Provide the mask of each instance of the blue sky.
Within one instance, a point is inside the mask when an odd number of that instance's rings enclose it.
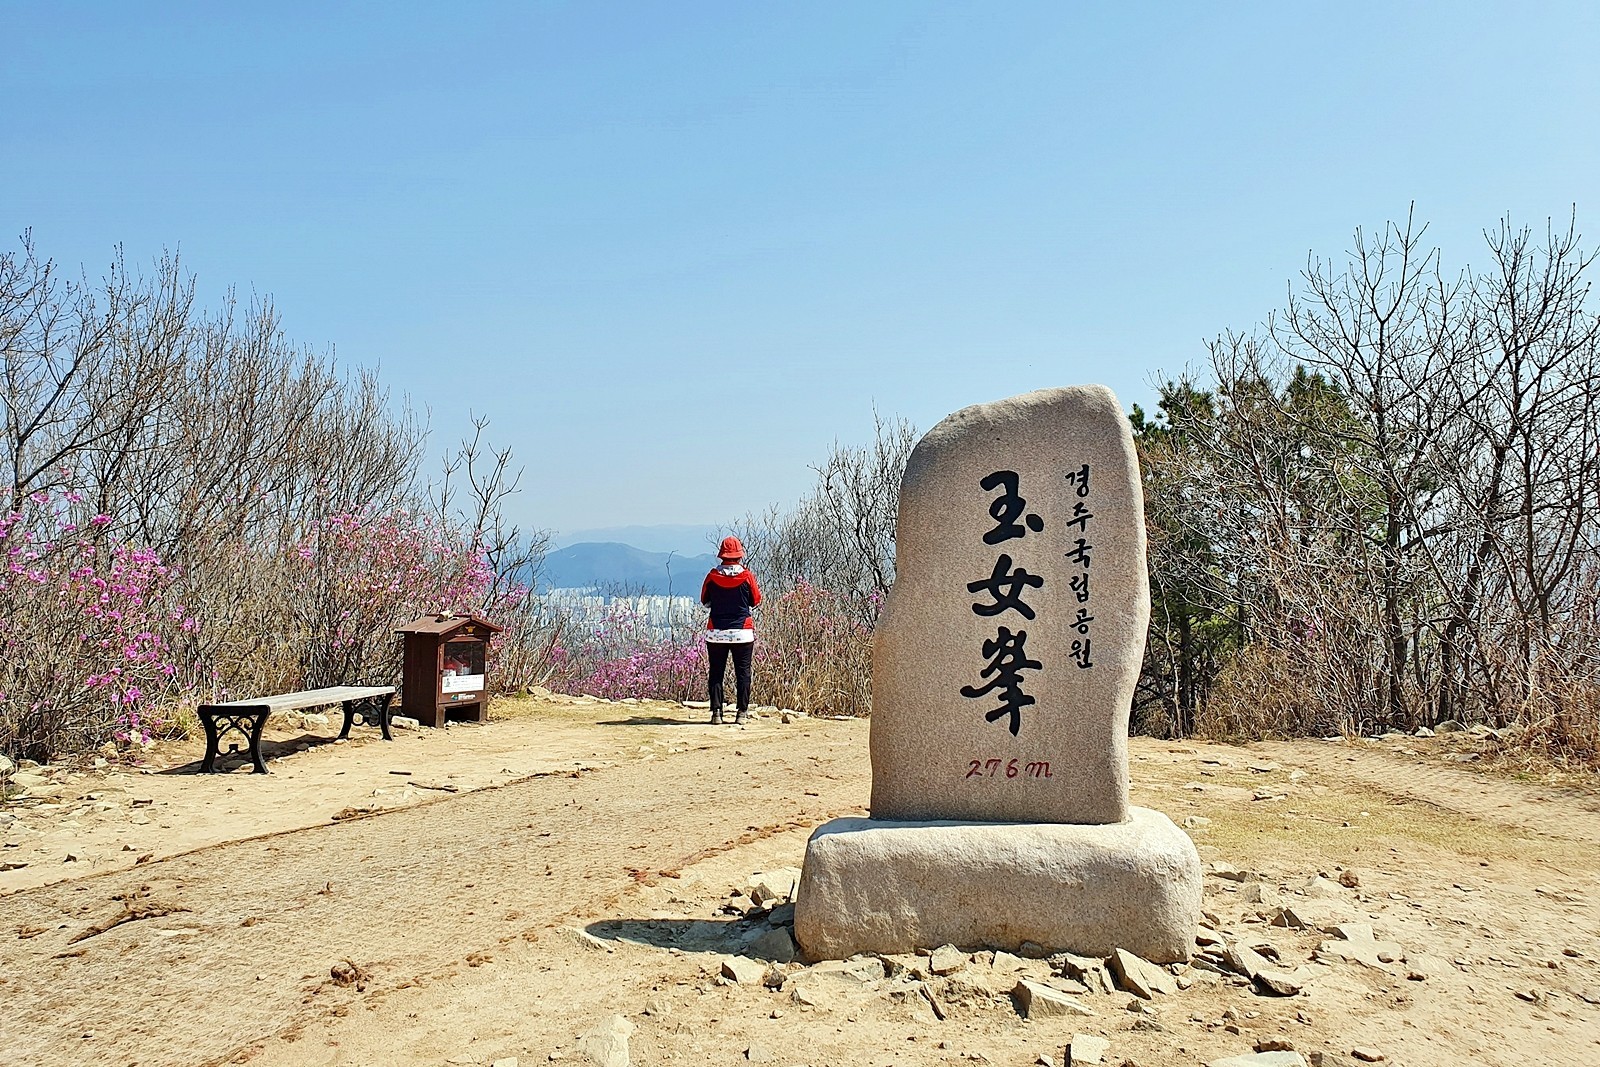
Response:
[[[543,528],[721,521],[800,496],[831,441],[865,441],[874,409],[928,427],[955,408],[1039,387],[1095,381],[1148,405],[1154,379],[1198,362],[1207,336],[1252,325],[1280,304],[1309,252],[1341,256],[1355,226],[1378,227],[1415,205],[1454,266],[1482,259],[1481,231],[1505,215],[1536,226],[1577,209],[1580,230],[1600,211],[1600,5],[1428,3],[763,3],[137,4],[11,1],[0,7],[0,242],[31,228],[40,253],[98,275],[119,243],[135,263],[177,248],[213,307],[228,287],[272,295],[290,336],[351,366],[376,366],[397,397],[425,410],[441,447],[479,414],[528,467],[518,516]]]

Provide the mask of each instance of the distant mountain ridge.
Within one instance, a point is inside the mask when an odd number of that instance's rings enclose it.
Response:
[[[707,572],[719,562],[713,554],[689,555],[672,552],[651,552],[618,542],[582,542],[552,551],[546,556],[539,582],[540,589],[594,588],[601,592],[616,594],[677,595],[698,596],[701,583]]]
[[[584,543],[617,543],[655,553],[675,552],[679,555],[700,555],[713,552],[723,528],[717,525],[703,524],[657,524],[653,525],[632,525],[561,531],[553,539],[554,546],[564,548]]]

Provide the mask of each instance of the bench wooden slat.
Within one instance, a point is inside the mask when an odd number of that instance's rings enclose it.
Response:
[[[394,686],[379,687],[336,686],[326,688],[295,692],[253,699],[238,700],[202,705],[209,708],[268,708],[272,711],[296,710],[355,700],[364,700],[395,693]]]
[[[202,772],[214,772],[222,736],[236,732],[248,738],[250,755],[257,773],[268,773],[260,748],[261,734],[271,713],[337,704],[343,704],[344,724],[339,736],[341,740],[347,738],[353,723],[359,719],[368,725],[380,725],[384,740],[390,741],[390,705],[396,686],[336,686],[249,699],[199,705],[197,711],[207,735],[207,750],[201,766]]]

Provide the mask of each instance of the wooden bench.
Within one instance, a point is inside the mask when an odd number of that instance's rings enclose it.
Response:
[[[345,719],[338,738],[347,738],[352,726],[358,719],[365,725],[379,725],[384,740],[392,740],[390,729],[390,704],[396,691],[394,686],[377,687],[337,686],[254,699],[199,705],[197,712],[206,733],[207,747],[201,770],[204,774],[214,772],[221,736],[236,732],[247,738],[255,773],[269,773],[260,750],[261,735],[268,717],[274,712],[297,710],[341,704]],[[230,752],[239,748],[236,743],[230,746]]]

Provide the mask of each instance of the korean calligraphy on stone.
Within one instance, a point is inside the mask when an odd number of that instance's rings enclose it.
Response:
[[[1027,506],[1026,501],[1018,492],[1019,476],[1015,471],[1004,470],[994,472],[982,479],[979,486],[987,492],[1001,487],[1002,493],[989,505],[989,513],[997,525],[983,536],[984,544],[995,545],[1014,538],[1024,537],[1029,530],[1040,532],[1045,528],[1042,518],[1036,514],[1027,513],[1022,523],[1015,521],[1024,515]]]
[[[1079,670],[1093,667],[1091,627],[1094,618],[1089,607],[1091,600],[1090,575],[1093,547],[1089,539],[1090,525],[1094,517],[1087,499],[1091,493],[1090,466],[1085,462],[1077,469],[1064,474],[1064,478],[1079,499],[1074,503],[1072,517],[1065,522],[1068,527],[1076,527],[1079,535],[1071,540],[1065,555],[1068,562],[1077,564],[1082,572],[1069,577],[1069,586],[1079,607],[1070,626],[1079,636],[1071,640],[1070,655]]]
[[[1042,662],[1028,658],[1025,651],[1027,631],[1021,630],[1014,633],[1007,627],[999,626],[996,638],[983,641],[982,654],[990,659],[979,675],[990,680],[981,686],[963,686],[960,691],[964,697],[979,698],[995,690],[999,690],[1000,706],[986,713],[986,720],[992,723],[1008,717],[1007,727],[1013,736],[1019,734],[1022,708],[1036,703],[1035,698],[1026,694],[1022,688],[1021,671],[1042,668]]]
[[[1022,710],[1037,701],[1023,690],[1023,671],[1042,669],[1042,662],[1028,658],[1025,648],[1027,632],[999,625],[995,637],[982,642],[981,651],[987,662],[978,673],[984,684],[962,686],[960,693],[975,700],[995,692],[1000,705],[986,713],[987,722],[1004,720],[1013,737],[1019,734]],[[1011,553],[1000,553],[988,578],[982,578],[966,583],[967,592],[987,594],[988,600],[971,603],[973,613],[982,617],[994,617],[1013,611],[1026,620],[1034,620],[1038,614],[1024,599],[1029,590],[1043,588],[1045,579],[1014,563]],[[983,491],[1000,493],[989,503],[988,512],[996,525],[982,536],[985,544],[996,545],[1045,530],[1042,517],[1027,510],[1027,501],[1021,494],[1017,472],[1002,469],[985,476],[979,483]]]
[[[1008,610],[1015,610],[1025,618],[1031,620],[1036,617],[1035,611],[1022,600],[1023,589],[1043,587],[1044,577],[1032,574],[1020,566],[1012,570],[1012,557],[1008,554],[1000,554],[990,578],[967,583],[968,592],[987,591],[995,600],[989,604],[975,603],[971,605],[973,612],[981,616],[994,616]]]

